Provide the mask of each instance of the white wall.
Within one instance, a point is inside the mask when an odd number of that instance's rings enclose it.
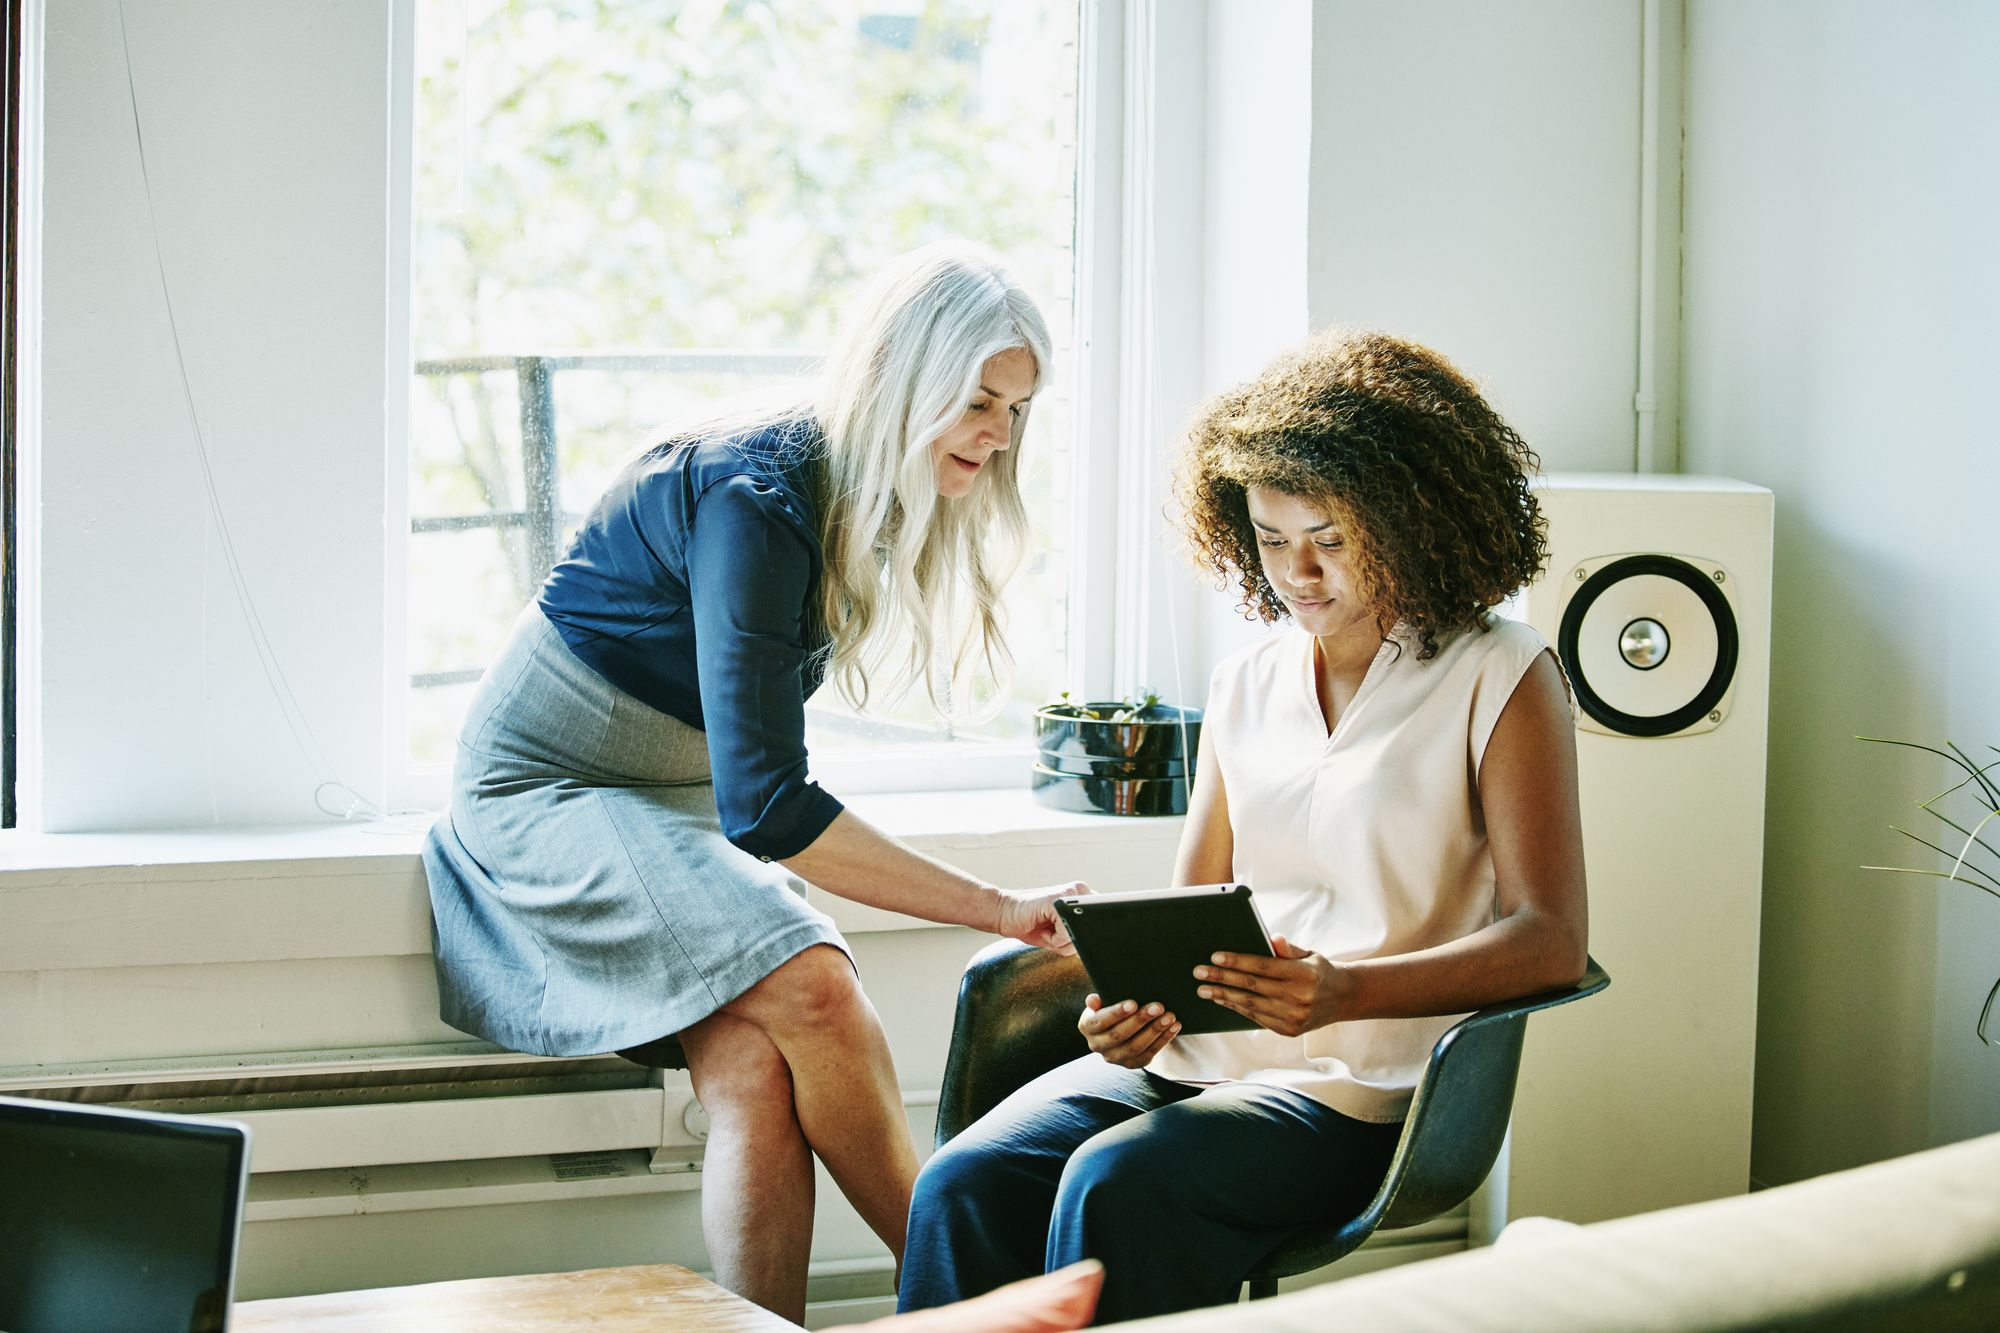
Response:
[[[1308,185],[1313,121],[1313,8],[1311,0],[1221,0],[1208,6],[1205,57],[1207,114],[1204,187],[1207,247],[1203,257],[1202,393],[1214,393],[1253,376],[1273,357],[1299,343],[1307,334]],[[1209,669],[1229,652],[1269,632],[1237,611],[1238,590],[1215,588],[1211,579],[1197,576],[1187,641],[1200,644],[1183,676],[1189,696],[1205,696]],[[1186,565],[1177,538],[1173,544],[1178,563]]]
[[[1782,0],[1690,0],[1688,15],[1684,451],[1689,470],[1724,472],[1772,487],[1778,495],[1771,737],[1755,1173],[1772,1184],[2000,1128],[2000,1051],[1980,1048],[1972,1033],[1979,1006],[2000,969],[2000,904],[1968,888],[1862,871],[1861,864],[1928,864],[1921,850],[1886,831],[1891,820],[1918,829],[1912,803],[1946,786],[1944,766],[1857,744],[1855,733],[2000,745],[2000,595],[1992,576],[2000,462],[1991,403],[1999,347],[2000,85],[1990,66],[2000,43],[2000,8],[1975,0],[1801,5]]]
[[[1317,0],[1314,5],[1308,307],[1311,324],[1378,328],[1426,341],[1474,377],[1552,470],[1627,470],[1633,467],[1638,318],[1642,7],[1638,0],[1513,0],[1497,5],[1470,0]]]
[[[1253,376],[1270,358],[1296,344],[1308,332],[1307,277],[1308,170],[1313,121],[1313,12],[1310,0],[1242,0],[1209,5],[1205,41],[1207,92],[1205,208],[1208,243],[1204,268],[1203,369],[1210,392]]]
[[[27,818],[52,831],[309,818],[316,775],[295,744],[250,636],[209,507],[156,261],[163,264],[219,506],[258,617],[334,774],[375,795],[381,778],[383,556],[388,9],[378,0],[269,5],[261,0],[163,0],[126,6],[131,66],[153,197],[142,179],[118,8],[105,0],[59,0],[47,13],[41,414],[42,549],[22,571],[40,585],[42,624],[24,626],[24,651],[39,654],[39,710],[23,717]],[[313,552],[273,579],[275,555]]]

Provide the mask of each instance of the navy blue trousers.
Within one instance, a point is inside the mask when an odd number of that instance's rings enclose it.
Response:
[[[1234,1301],[1250,1268],[1305,1224],[1358,1215],[1385,1177],[1402,1125],[1359,1122],[1294,1091],[1250,1084],[1197,1088],[1114,1066],[1091,1054],[1026,1085],[931,1157],[915,1184],[899,1294],[901,1311],[936,1307],[1089,1257],[1103,1261],[1107,1273],[1096,1321],[1107,1323]]]

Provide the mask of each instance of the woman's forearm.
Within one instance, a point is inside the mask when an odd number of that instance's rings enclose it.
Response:
[[[1463,939],[1411,953],[1336,964],[1335,1011],[1339,1019],[1407,1017],[1464,1013],[1492,1003],[1571,985],[1583,975],[1586,957],[1581,932],[1559,916],[1523,909]]]
[[[925,919],[998,932],[1002,897],[997,888],[910,848],[878,830],[850,810],[843,810],[819,837],[803,851],[782,861],[788,869],[828,892],[871,906]]]

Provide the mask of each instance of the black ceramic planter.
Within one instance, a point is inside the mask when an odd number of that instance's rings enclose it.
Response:
[[[1146,707],[1130,722],[1071,717],[1067,705],[1042,709],[1035,714],[1039,755],[1030,781],[1034,796],[1044,805],[1073,812],[1130,815],[1166,815],[1186,812],[1188,783],[1199,749],[1202,710],[1155,704]],[[1115,702],[1082,705],[1109,718],[1126,706]]]

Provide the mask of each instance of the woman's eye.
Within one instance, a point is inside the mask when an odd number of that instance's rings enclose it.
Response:
[[[1283,539],[1263,538],[1259,538],[1259,544],[1264,547],[1274,549],[1281,548],[1284,544]]]
[[[1335,551],[1341,549],[1344,543],[1336,538],[1335,540],[1317,542],[1316,544],[1320,549],[1328,551]]]

